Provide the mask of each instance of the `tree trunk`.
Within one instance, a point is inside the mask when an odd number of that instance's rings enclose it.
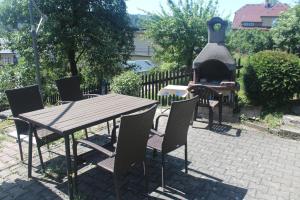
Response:
[[[75,51],[72,49],[71,48],[68,52],[68,58],[70,66],[70,70],[73,77],[74,76],[78,75],[77,64],[76,65],[75,55]]]

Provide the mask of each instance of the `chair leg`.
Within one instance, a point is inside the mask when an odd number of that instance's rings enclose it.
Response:
[[[210,106],[209,108],[209,128],[211,131],[213,124],[213,110]]]
[[[185,146],[185,172],[187,175],[188,171],[188,157],[187,159],[188,155],[187,148],[187,143],[183,146]]]
[[[40,163],[42,167],[42,172],[44,173],[45,172],[45,168],[42,156],[41,149],[40,148],[42,147],[38,146],[37,146],[39,158],[40,159]]]
[[[119,186],[118,179],[117,175],[114,174],[113,176],[114,176],[113,180],[114,179],[115,190],[116,194],[116,199],[118,200],[122,199],[120,197],[120,190]]]
[[[86,128],[84,130],[86,138],[87,140],[88,138],[88,132]]]
[[[148,174],[147,170],[146,166],[147,168],[145,161],[143,161],[142,165],[143,163],[143,167],[145,182],[145,189],[147,196],[148,194],[148,190],[149,192],[148,187],[149,187],[148,180]]]
[[[51,157],[50,149],[50,145],[49,144],[45,145],[47,146],[47,149],[49,157]]]
[[[43,173],[45,172],[45,168],[42,156],[41,149],[40,149],[42,145],[40,143],[37,133],[36,128],[34,131],[34,134],[36,142],[38,153],[40,161],[41,167],[42,167],[42,171]]]
[[[22,162],[24,162],[23,156],[23,152],[22,148],[21,139],[19,134],[17,134],[17,138],[18,136],[17,140],[19,148],[20,156]]]
[[[219,104],[219,124],[223,123],[222,122],[222,104]]]
[[[164,171],[165,167],[165,160],[163,152],[162,154],[162,166],[161,170],[163,171],[161,171],[162,175],[161,173],[162,179],[162,188],[164,192],[165,189],[165,175]]]
[[[107,125],[108,135],[110,135],[110,128],[109,121],[107,121]]]
[[[75,193],[78,194],[78,185],[77,176],[78,170],[77,161],[78,163],[77,158],[77,143],[74,139],[73,141],[73,148],[74,164],[74,185]]]
[[[196,104],[194,112],[193,121],[196,121],[198,114],[198,104]]]

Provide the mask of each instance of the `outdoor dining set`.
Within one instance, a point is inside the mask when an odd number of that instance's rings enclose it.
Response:
[[[117,200],[121,198],[119,180],[121,175],[125,174],[134,166],[138,164],[142,164],[144,173],[146,188],[146,192],[148,187],[146,156],[146,150],[149,149],[155,152],[161,152],[161,166],[162,188],[165,188],[165,156],[170,152],[180,147],[184,146],[185,162],[185,172],[188,173],[187,150],[187,135],[189,127],[193,121],[197,116],[197,107],[205,103],[210,104],[214,101],[209,101],[205,102],[201,100],[200,90],[193,86],[190,91],[195,92],[193,96],[184,100],[172,102],[169,114],[160,114],[154,121],[158,101],[125,95],[115,94],[100,95],[92,94],[83,94],[80,89],[80,78],[75,76],[70,78],[66,78],[56,81],[61,100],[59,105],[45,108],[41,96],[38,86],[36,85],[6,91],[7,96],[11,109],[13,115],[10,119],[14,120],[16,127],[21,160],[24,160],[21,140],[20,135],[28,135],[29,139],[28,158],[28,178],[32,177],[32,157],[33,135],[36,141],[37,150],[43,172],[45,169],[41,149],[41,147],[62,138],[64,139],[69,198],[74,200],[74,195],[77,191],[77,178],[79,158],[78,151],[78,146],[84,146],[100,154],[105,155],[105,159],[97,162],[97,166],[112,174],[115,186]],[[87,128],[100,124],[107,123],[107,127],[109,142],[102,146],[95,143],[89,138]],[[165,131],[161,133],[158,129],[161,118],[166,118],[167,120]],[[75,132],[85,130],[85,139],[75,139]],[[113,122],[112,130],[110,130],[109,121]],[[215,105],[222,102],[215,101]],[[220,110],[220,123],[222,114]],[[212,118],[208,121],[212,124]]]

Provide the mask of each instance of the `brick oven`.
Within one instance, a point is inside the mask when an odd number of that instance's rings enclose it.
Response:
[[[236,69],[240,67],[237,66],[235,61],[228,50],[225,45],[225,35],[226,29],[228,25],[227,21],[225,21],[218,17],[215,17],[207,22],[208,30],[208,44],[204,47],[200,53],[195,59],[193,63],[193,82],[190,84],[200,84],[208,86],[213,88],[223,93],[226,102],[234,103],[235,99],[234,97],[235,91],[239,89],[239,87],[235,80],[236,80]]]

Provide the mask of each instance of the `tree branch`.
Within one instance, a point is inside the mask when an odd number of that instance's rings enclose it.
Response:
[[[80,58],[85,51],[87,49],[83,49],[79,54],[77,58],[76,59],[75,63],[77,64]]]

